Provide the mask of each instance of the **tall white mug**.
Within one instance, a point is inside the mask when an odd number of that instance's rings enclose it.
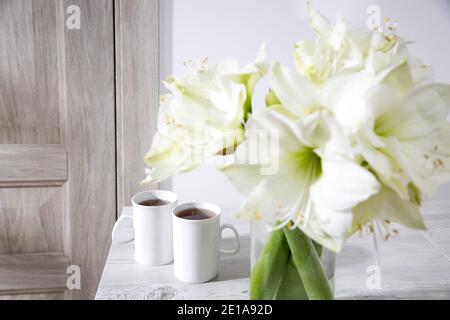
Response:
[[[152,190],[139,193],[133,196],[132,200],[133,212],[133,216],[122,215],[115,224],[112,233],[112,240],[113,244],[122,244],[129,243],[134,241],[135,253],[135,260],[139,263],[146,265],[157,266],[167,264],[173,261],[173,246],[172,223],[172,213],[177,204],[177,197],[175,193],[169,191],[159,190]],[[116,240],[117,227],[125,220],[131,220],[134,231],[134,238],[126,241],[120,241]],[[167,203],[157,206],[149,206],[141,205],[142,202],[158,199]]]
[[[220,225],[221,209],[215,205],[207,203],[188,203],[177,206],[173,211],[174,274],[176,278],[182,281],[190,283],[201,283],[206,282],[216,277],[218,273],[219,253],[231,255],[236,254],[239,250],[240,245],[238,232],[232,225],[226,224]],[[229,250],[219,249],[219,243],[222,237],[222,231],[227,228],[232,230],[235,235],[237,243],[236,248]],[[187,209],[195,209],[206,210],[211,213],[211,217],[201,220],[191,220],[177,216],[178,214]]]

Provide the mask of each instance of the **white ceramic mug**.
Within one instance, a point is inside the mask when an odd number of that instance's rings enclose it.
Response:
[[[177,204],[177,197],[175,193],[169,191],[159,190],[152,190],[139,193],[133,196],[132,200],[133,212],[133,216],[123,215],[117,220],[112,231],[112,240],[113,244],[122,244],[129,243],[134,241],[135,251],[135,260],[139,263],[146,265],[157,266],[167,264],[173,261],[172,213]],[[128,219],[131,220],[134,231],[134,238],[126,241],[116,241],[116,235],[117,229],[121,222]],[[157,199],[167,202],[167,204],[156,206],[145,206],[139,204],[147,200],[154,200]]]
[[[238,253],[240,246],[239,235],[237,231],[233,226],[228,224],[220,225],[221,209],[215,205],[207,203],[188,203],[177,206],[173,211],[174,274],[176,278],[182,281],[190,283],[201,283],[206,282],[216,277],[218,272],[219,253],[232,255]],[[187,209],[195,209],[206,210],[213,213],[212,217],[201,220],[191,220],[178,217],[177,214]],[[227,228],[233,231],[237,240],[237,244],[235,248],[230,250],[219,249],[219,243],[222,238],[222,231]]]

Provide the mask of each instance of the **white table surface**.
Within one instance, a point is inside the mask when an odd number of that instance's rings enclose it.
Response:
[[[378,237],[379,264],[381,271],[381,289],[369,289],[367,285],[368,267],[375,264],[375,252],[372,237],[367,235],[357,235],[350,239],[342,253],[337,256],[336,279],[336,298],[341,299],[450,299],[450,210],[448,201],[435,201],[427,204],[425,208],[428,231],[421,232],[398,228],[400,234],[395,238],[385,241]],[[173,274],[173,264],[157,267],[144,266],[135,262],[133,256],[133,244],[111,247],[95,299],[197,299],[201,300],[212,299],[224,300],[231,299],[248,299],[248,279],[250,267],[249,259],[250,255],[249,224],[245,221],[240,221],[234,218],[235,208],[223,208],[222,223],[227,222],[234,223],[241,235],[241,252],[235,256],[227,256],[220,259],[219,276],[210,282],[202,284],[188,284],[178,281]],[[124,223],[120,231],[120,237],[127,238],[131,235],[131,228]],[[223,247],[232,247],[234,243],[231,234],[224,234]],[[131,208],[125,208],[122,214],[131,214]]]

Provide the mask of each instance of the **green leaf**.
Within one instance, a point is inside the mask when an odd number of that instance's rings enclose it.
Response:
[[[258,261],[253,268],[250,277],[250,299],[255,300],[271,300],[275,298],[278,288],[283,280],[287,265],[288,265],[289,251],[289,247],[286,241],[283,229],[273,231],[268,240]]]
[[[319,257],[315,248],[312,240],[307,236],[298,228],[291,230],[286,226],[283,230],[290,248],[293,260],[299,275],[301,278],[309,299],[314,300],[329,300],[333,299],[333,293]]]

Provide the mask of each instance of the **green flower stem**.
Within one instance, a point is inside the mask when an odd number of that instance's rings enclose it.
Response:
[[[283,279],[288,262],[289,254],[289,248],[283,230],[280,229],[272,232],[264,248],[258,261],[252,269],[250,280],[250,299],[255,300],[270,300],[275,299],[278,288]]]
[[[323,247],[319,244],[317,242],[313,241],[314,246],[319,257],[323,256],[322,255]]]
[[[288,261],[284,275],[276,294],[275,300],[310,300],[307,294],[294,262],[292,255],[290,255]]]
[[[286,226],[283,230],[290,248],[293,259],[308,296],[312,300],[333,300],[333,294],[325,272],[312,240],[308,237],[298,228],[291,230]]]

